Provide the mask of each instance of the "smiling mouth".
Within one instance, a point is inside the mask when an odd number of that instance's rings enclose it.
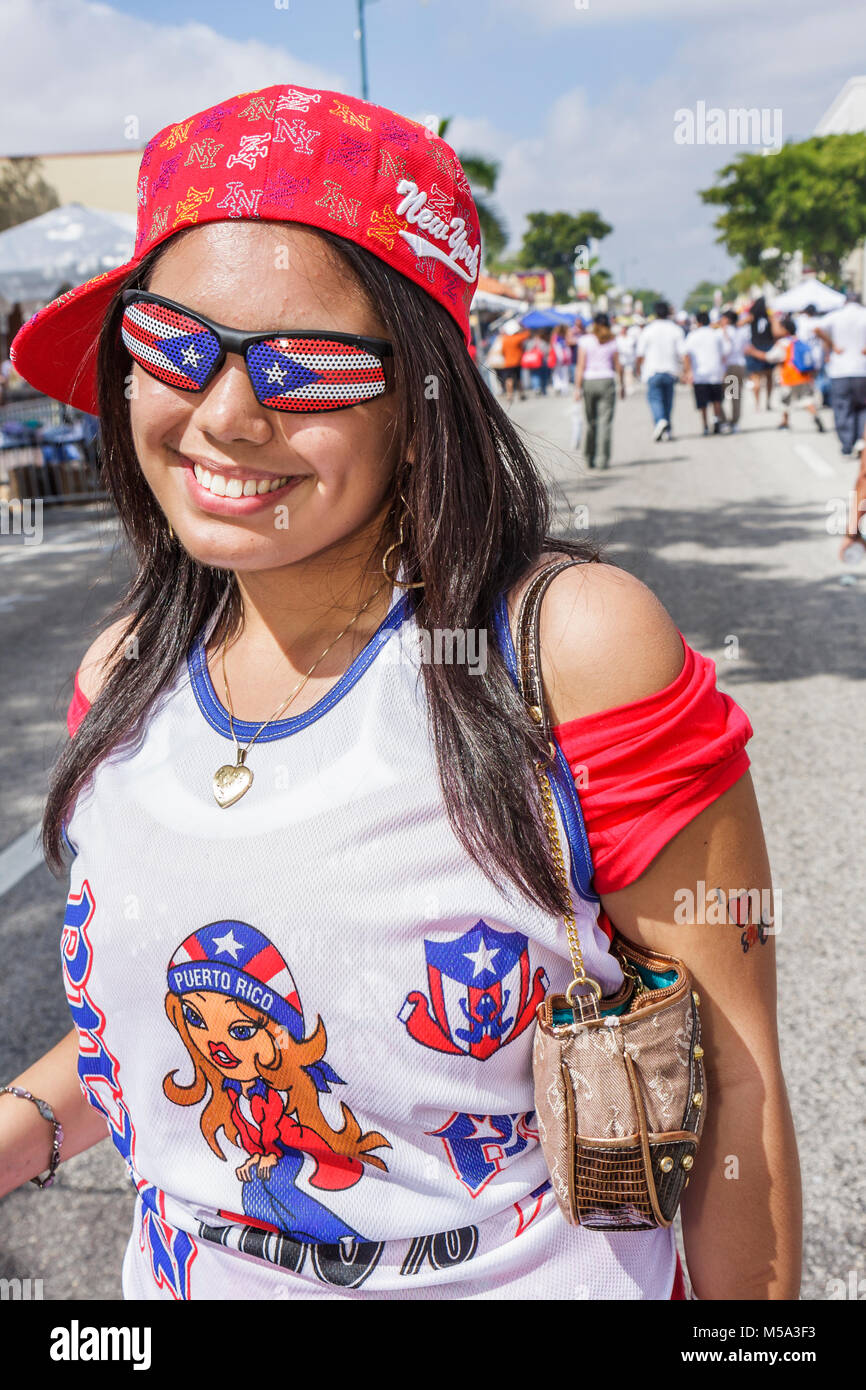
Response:
[[[200,464],[190,462],[190,466],[199,485],[215,496],[233,498],[260,496],[278,491],[301,475],[288,475],[265,477],[246,476],[241,473],[229,476],[216,471],[212,472]]]
[[[209,1046],[212,1057],[221,1067],[230,1068],[234,1068],[239,1064],[239,1060],[228,1048],[223,1042],[217,1043],[210,1041]]]

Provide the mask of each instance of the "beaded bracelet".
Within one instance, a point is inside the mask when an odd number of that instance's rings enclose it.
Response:
[[[52,1108],[47,1102],[34,1096],[28,1091],[16,1086],[2,1086],[0,1090],[0,1094],[8,1093],[29,1101],[37,1107],[41,1116],[52,1124],[54,1131],[51,1157],[48,1170],[48,1175],[44,1179],[37,1176],[29,1179],[42,1190],[53,1183],[56,1171],[60,1161],[60,1151],[63,1140],[63,1129],[61,1123],[57,1121]]]

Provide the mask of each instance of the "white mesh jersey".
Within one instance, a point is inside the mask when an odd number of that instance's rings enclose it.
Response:
[[[80,1078],[89,1101],[104,1112],[139,1196],[122,1274],[125,1298],[361,1298],[668,1299],[676,1270],[672,1231],[604,1233],[570,1227],[558,1211],[537,1137],[530,1064],[535,1007],[548,989],[564,990],[571,976],[564,924],[509,885],[499,892],[463,848],[447,820],[428,724],[422,662],[427,654],[406,596],[400,595],[370,642],[315,707],[266,727],[249,753],[254,784],[233,807],[218,807],[211,786],[217,766],[235,761],[228,718],[212,686],[204,656],[207,624],[135,743],[109,756],[80,795],[65,832],[74,854],[62,945],[65,984],[80,1039]],[[561,752],[554,786],[563,839],[571,850],[573,897],[587,971],[612,991],[622,978],[599,924],[586,839],[573,780]],[[501,599],[495,627],[514,673],[514,650]],[[259,726],[236,720],[237,737],[245,744]]]

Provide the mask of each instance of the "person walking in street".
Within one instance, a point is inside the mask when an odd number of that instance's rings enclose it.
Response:
[[[571,349],[566,340],[565,330],[561,328],[554,328],[551,334],[548,364],[551,370],[551,382],[554,395],[562,396],[567,395],[570,389],[569,368],[571,361]]]
[[[687,363],[685,383],[693,386],[695,402],[701,416],[704,435],[721,433],[723,429],[722,397],[726,340],[721,329],[710,324],[709,312],[701,310],[696,313],[696,327],[686,336],[683,351]],[[711,430],[708,423],[707,411],[711,406],[715,421]]]
[[[759,296],[752,304],[747,317],[750,328],[749,342],[743,347],[746,360],[746,371],[753,385],[756,410],[760,409],[760,398],[762,383],[764,388],[766,409],[770,411],[774,368],[772,363],[767,362],[764,356],[773,346],[781,331],[776,327],[768,310],[763,296]]]
[[[550,346],[548,337],[541,331],[536,331],[525,341],[521,362],[522,369],[529,372],[530,387],[537,397],[546,395],[550,376],[550,369],[547,362]]]
[[[617,350],[617,341],[611,329],[609,315],[600,311],[594,317],[591,331],[583,337],[579,345],[574,397],[576,401],[583,400],[585,419],[584,444],[584,459],[589,468],[607,469],[610,465],[613,419],[615,408],[618,380],[620,398],[625,396],[623,373]]]
[[[826,341],[817,335],[816,330],[820,317],[817,308],[814,304],[808,304],[801,314],[794,316],[797,327],[797,336],[808,344],[815,366],[815,389],[818,408],[832,408],[832,385],[827,368],[829,352]]]
[[[815,326],[815,333],[828,349],[827,371],[832,383],[831,397],[835,426],[843,455],[848,456],[861,449],[866,438],[866,310],[858,294],[848,293],[846,305],[824,316]]]
[[[505,391],[505,359],[503,349],[503,334],[500,332],[482,342],[483,356],[483,368],[489,389],[496,394],[503,395]]]
[[[672,418],[675,387],[683,372],[683,353],[685,338],[682,328],[670,318],[670,305],[660,300],[654,305],[654,318],[642,331],[638,340],[635,368],[637,374],[647,385],[647,397],[654,423],[653,439],[658,442],[663,438],[672,439]]]
[[[735,309],[730,308],[723,311],[721,328],[724,346],[724,367],[723,399],[730,402],[730,414],[726,418],[731,433],[739,431],[746,365],[744,350],[745,344],[751,340],[749,323],[740,323],[740,317]]]
[[[820,402],[815,389],[815,369],[811,351],[807,343],[798,336],[796,322],[791,315],[782,316],[779,325],[783,333],[763,356],[763,360],[771,364],[778,364],[781,384],[782,419],[778,427],[782,431],[790,428],[790,409],[801,402],[811,415],[816,429],[823,434],[824,426],[819,413]]]
[[[507,324],[502,333],[501,349],[504,362],[501,380],[504,385],[506,404],[510,407],[513,403],[516,390],[522,402],[525,398],[522,386],[521,361],[525,344],[530,336],[530,332],[514,324]],[[510,333],[505,330],[511,328]]]
[[[616,337],[617,352],[622,369],[623,377],[623,385],[626,396],[630,394],[634,378],[634,371],[639,333],[633,332],[633,326],[623,320],[618,326]]]
[[[569,366],[569,384],[573,386],[576,376],[576,369],[579,343],[587,330],[587,324],[579,311],[575,316],[573,323],[567,326],[565,333],[565,338],[571,354]]]

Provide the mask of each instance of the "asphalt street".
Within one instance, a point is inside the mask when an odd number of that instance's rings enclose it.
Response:
[[[664,602],[689,644],[716,660],[719,684],[744,707],[756,732],[748,745],[783,917],[777,944],[782,1055],[799,1138],[806,1208],[805,1299],[827,1299],[835,1280],[864,1275],[860,1236],[866,1202],[863,1163],[863,1003],[855,967],[863,944],[866,879],[860,826],[866,761],[860,729],[866,689],[866,562],[850,571],[837,560],[838,538],[828,532],[828,515],[854,484],[854,461],[841,457],[834,433],[818,436],[805,414],[794,412],[792,431],[777,431],[780,416],[746,405],[740,434],[703,438],[689,392],[679,389],[674,414],[674,442],[652,443],[650,418],[640,390],[617,406],[612,468],[588,473],[570,444],[570,400],[552,397],[515,402],[512,412],[550,477],[561,534],[595,536],[611,559],[644,580]],[[62,1037],[71,1027],[57,954],[67,889],[39,860],[36,835],[49,769],[65,737],[65,716],[75,668],[123,585],[127,564],[115,523],[94,508],[45,511],[43,543],[27,546],[20,536],[0,535],[0,614],[3,624],[2,699],[5,732],[0,747],[0,938],[2,942],[0,1077],[8,1080]],[[41,1278],[46,1300],[119,1298],[120,1266],[131,1223],[132,1197],[122,1162],[107,1142],[63,1166],[54,1187],[42,1194],[29,1184],[0,1203],[0,1277]]]

